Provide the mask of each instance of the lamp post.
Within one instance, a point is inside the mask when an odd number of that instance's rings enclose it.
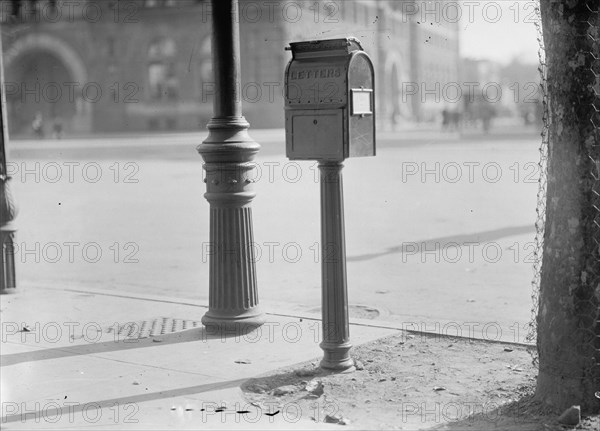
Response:
[[[7,170],[6,151],[6,146],[8,142],[8,131],[4,85],[4,75],[2,59],[2,43],[0,38],[0,244],[2,257],[2,261],[0,267],[0,292],[10,288],[16,288],[16,279],[14,253],[14,236],[15,228],[12,223],[16,215],[17,211],[15,203],[10,190],[9,183],[11,178],[8,174]]]
[[[209,136],[197,148],[204,161],[206,189],[205,197],[210,205],[209,284],[209,309],[202,319],[203,325],[231,331],[242,331],[262,325],[265,320],[259,308],[253,247],[253,232],[251,202],[254,197],[252,174],[254,167],[253,160],[260,147],[248,134],[248,123],[242,114],[240,91],[240,57],[238,13],[235,0],[212,0],[212,55],[215,90],[214,105],[214,115],[208,124]]]

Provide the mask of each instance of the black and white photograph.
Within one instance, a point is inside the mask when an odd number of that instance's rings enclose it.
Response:
[[[323,430],[600,431],[600,2],[589,0],[0,0],[0,429],[13,430]]]

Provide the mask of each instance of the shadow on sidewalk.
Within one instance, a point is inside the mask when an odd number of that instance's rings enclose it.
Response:
[[[204,327],[173,333],[149,337],[147,338],[128,338],[130,339],[117,338],[110,341],[105,341],[43,349],[26,352],[2,355],[0,357],[0,367],[36,361],[61,358],[82,355],[94,354],[133,349],[162,346],[172,344],[224,338],[227,334],[214,331],[209,331]]]
[[[67,414],[71,417],[80,412],[95,409],[113,408],[121,405],[127,414],[124,419],[124,423],[127,423],[127,417],[133,417],[139,410],[139,403],[156,400],[186,396],[218,390],[238,387],[247,379],[238,379],[236,380],[224,381],[155,392],[96,401],[91,401],[83,404],[77,403],[69,403],[65,407],[52,409],[47,407],[38,411],[29,411],[16,414],[9,414],[2,417],[2,423],[21,422],[27,419],[27,417],[38,420],[43,417],[56,418],[60,418]],[[129,412],[128,406],[132,407],[133,412]],[[131,423],[137,423],[137,418]]]
[[[461,234],[418,241],[408,241],[399,246],[391,247],[382,252],[348,257],[346,261],[363,261],[378,258],[389,254],[404,253],[408,253],[413,254],[418,253],[422,250],[430,251],[437,250],[441,247],[447,247],[455,245],[460,246],[471,244],[480,244],[505,237],[530,233],[533,235],[535,228],[533,224],[531,225],[517,226],[479,232],[471,234]]]

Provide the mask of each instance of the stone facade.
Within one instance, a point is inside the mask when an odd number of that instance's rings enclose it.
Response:
[[[213,87],[210,54],[210,2],[197,0],[134,0],[108,1],[86,0],[1,1],[6,90],[12,134],[32,134],[32,121],[39,112],[43,118],[45,135],[61,130],[66,134],[142,131],[203,130],[211,116]],[[424,99],[421,90],[435,87],[435,83],[456,82],[458,78],[458,24],[446,22],[441,15],[429,22],[420,18],[422,9],[433,2],[373,0],[337,1],[291,1],[241,0],[239,4],[242,74],[240,90],[245,115],[253,128],[283,127],[283,74],[290,55],[285,49],[289,42],[355,36],[375,63],[378,127],[387,129],[430,119],[440,108],[433,98]]]

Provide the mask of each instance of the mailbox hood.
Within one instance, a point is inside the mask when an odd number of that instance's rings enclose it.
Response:
[[[347,38],[333,39],[296,42],[290,43],[290,47],[286,48],[287,50],[291,50],[292,52],[293,59],[312,58],[324,56],[332,57],[333,56],[346,56],[356,50],[363,50],[359,40],[353,37],[349,37]]]

